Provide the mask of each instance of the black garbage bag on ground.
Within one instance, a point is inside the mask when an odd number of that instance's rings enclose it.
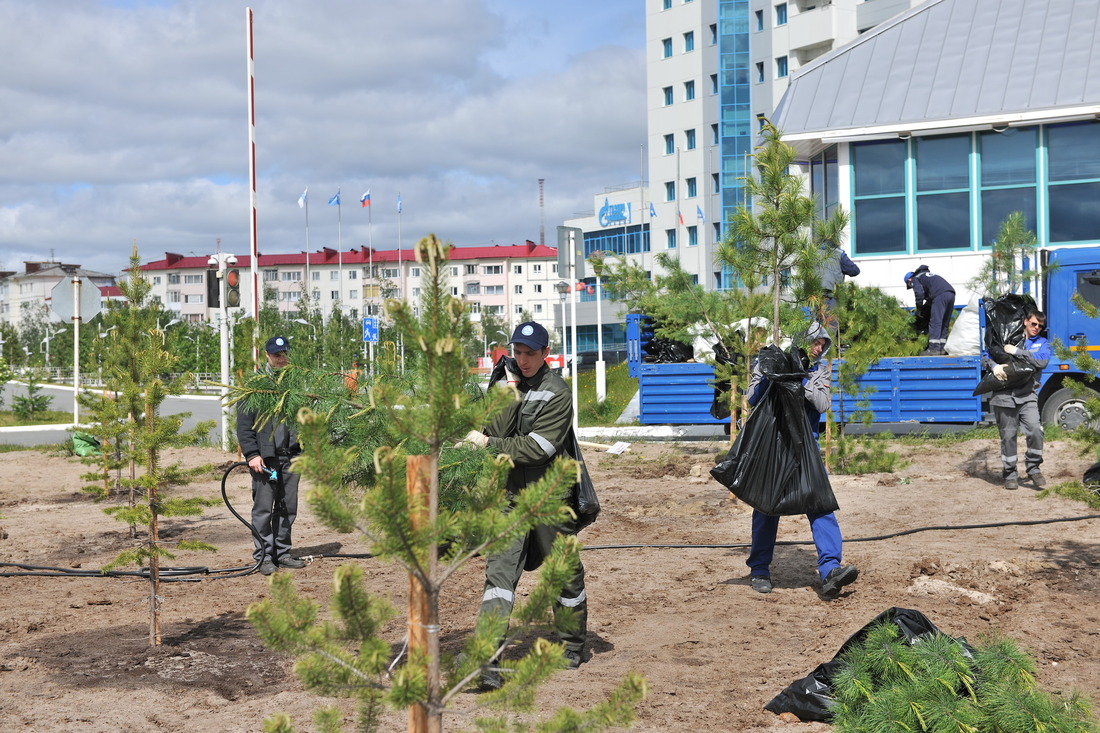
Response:
[[[1095,492],[1100,491],[1100,462],[1096,462],[1087,468],[1083,475],[1082,481],[1086,489]]]
[[[653,363],[679,363],[686,362],[694,357],[694,350],[692,346],[666,338],[654,337],[644,345],[643,350],[652,357]]]
[[[786,353],[774,345],[761,349],[758,364],[770,383],[754,408],[726,457],[710,471],[712,476],[748,505],[761,512],[774,516],[824,513],[837,510],[838,506],[804,407],[802,381],[806,376],[803,353],[798,348]]]
[[[843,643],[832,660],[820,664],[809,675],[792,683],[765,705],[764,709],[776,714],[787,712],[794,714],[802,721],[827,721],[831,719],[831,711],[833,681],[841,665],[840,658],[851,647],[861,642],[874,625],[886,620],[897,625],[906,640],[911,643],[921,638],[939,632],[936,626],[921,612],[909,609],[891,607],[877,616]]]

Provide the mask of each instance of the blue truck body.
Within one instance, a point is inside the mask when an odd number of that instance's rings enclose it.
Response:
[[[841,393],[834,378],[833,413],[835,419],[844,422],[869,414],[874,423],[949,423],[976,424],[986,420],[987,405],[981,396],[971,395],[982,375],[980,355],[898,357],[881,359],[856,381],[865,395],[861,398]],[[704,363],[645,363],[642,352],[650,330],[646,316],[632,314],[626,317],[627,352],[630,374],[639,380],[640,422],[644,424],[721,424],[729,421],[715,419],[709,414],[713,397],[714,367]],[[1093,247],[1046,251],[1047,267],[1042,300],[1047,319],[1046,336],[1071,346],[1086,343],[1090,353],[1100,348],[1100,320],[1088,318],[1070,299],[1075,292],[1095,305],[1100,305],[1100,247]],[[1090,384],[1094,378],[1055,356],[1042,374],[1039,401],[1043,424],[1058,424],[1070,429],[1088,418],[1081,401],[1064,383],[1068,377]],[[844,369],[842,359],[833,368]]]

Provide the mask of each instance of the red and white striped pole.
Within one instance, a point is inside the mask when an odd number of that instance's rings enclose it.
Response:
[[[259,324],[260,306],[260,291],[258,257],[256,143],[255,138],[255,94],[254,69],[253,12],[250,7],[246,9],[247,41],[248,109],[249,160],[250,196],[250,248],[252,311],[254,323],[253,355],[255,364],[259,364],[259,356],[260,328]]]

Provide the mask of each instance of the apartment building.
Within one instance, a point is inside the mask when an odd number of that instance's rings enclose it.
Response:
[[[10,271],[0,272],[0,322],[19,328],[25,319],[34,317],[35,311],[44,312],[47,319],[53,321],[61,320],[48,308],[52,295],[52,290],[59,282],[71,280],[73,276],[87,278],[100,289],[103,301],[120,298],[116,287],[116,276],[86,269],[77,264],[66,264],[53,261],[31,262],[24,262],[24,272]]]
[[[326,317],[337,307],[359,315],[379,315],[385,298],[406,298],[416,307],[423,293],[425,275],[412,250],[373,250],[363,247],[343,252],[326,248],[312,253],[258,255],[257,278],[280,312],[293,319],[301,316],[301,299],[306,293]],[[519,322],[519,315],[526,311],[536,318],[548,317],[559,297],[554,285],[558,282],[556,249],[527,242],[522,245],[455,247],[450,251],[447,274],[451,294],[466,300],[472,312],[491,313],[510,324]],[[195,322],[211,320],[219,307],[220,284],[206,256],[185,256],[167,252],[164,258],[140,266],[152,285],[151,295],[182,320]],[[226,269],[238,271],[241,307],[252,303],[251,257],[236,254],[236,263]]]

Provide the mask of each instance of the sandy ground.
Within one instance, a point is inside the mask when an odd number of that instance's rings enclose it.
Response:
[[[1100,520],[920,533],[886,539],[857,541],[912,528],[1082,516],[1090,510],[1057,497],[1039,500],[1030,488],[1009,492],[999,486],[995,440],[977,440],[950,445],[895,446],[913,462],[895,474],[833,477],[848,560],[860,567],[860,579],[833,601],[819,596],[812,545],[779,547],[773,569],[775,592],[764,597],[748,588],[744,548],[594,549],[584,552],[590,602],[589,661],[576,671],[558,673],[540,693],[541,709],[598,703],[630,669],[644,674],[651,690],[638,709],[637,731],[829,731],[827,723],[787,723],[761,708],[781,689],[832,656],[846,638],[890,605],[920,610],[945,632],[973,640],[996,629],[1014,638],[1037,658],[1039,683],[1048,691],[1100,692]],[[311,710],[326,701],[306,692],[291,672],[292,660],[265,649],[244,617],[246,607],[269,593],[266,578],[254,575],[164,586],[164,644],[149,647],[145,582],[110,578],[0,577],[0,731],[110,733],[121,731],[255,731],[275,711],[289,712],[301,730],[312,730]],[[604,507],[600,520],[581,535],[587,545],[747,543],[749,512],[708,476],[719,443],[637,444],[624,456],[591,453],[588,458]],[[130,543],[126,529],[78,492],[84,467],[73,458],[29,452],[0,454],[0,562],[97,569]],[[169,521],[165,533],[203,538],[220,548],[216,556],[182,553],[175,564],[226,568],[247,564],[252,546],[248,532],[221,506],[196,519]],[[456,650],[472,628],[480,598],[484,566],[477,560],[450,582],[443,610],[443,646]],[[303,510],[294,529],[297,554],[321,556],[367,551],[355,538],[330,532]],[[395,566],[369,559],[361,561],[372,589],[403,608],[408,580]],[[1091,460],[1069,443],[1048,444],[1046,473],[1052,481],[1078,479]],[[324,556],[293,574],[299,590],[327,600],[333,570],[344,560]],[[480,699],[476,691],[460,695],[444,726],[449,730],[469,729]],[[227,456],[214,449],[189,449],[170,456],[188,465],[225,463]],[[806,519],[792,516],[780,522],[780,540],[810,540]],[[230,499],[247,508],[246,479],[230,480]],[[188,489],[215,497],[220,472]],[[403,617],[385,628],[396,649],[404,635]],[[404,730],[405,714],[394,712],[382,729]]]

